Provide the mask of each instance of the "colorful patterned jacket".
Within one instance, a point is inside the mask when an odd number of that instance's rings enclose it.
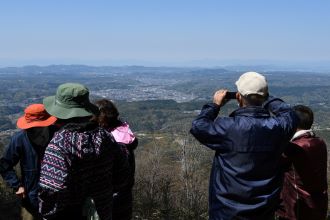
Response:
[[[111,219],[112,209],[112,200],[113,188],[116,184],[116,188],[125,187],[127,183],[129,172],[127,157],[122,152],[110,133],[103,129],[92,123],[82,125],[78,124],[69,124],[56,133],[46,149],[44,157],[41,166],[40,183],[41,191],[39,194],[39,210],[45,219],[51,219],[64,213],[71,209],[82,209],[83,205],[87,198],[92,198],[95,202],[97,211],[101,219]]]

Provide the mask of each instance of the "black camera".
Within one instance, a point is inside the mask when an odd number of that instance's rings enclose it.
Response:
[[[229,92],[229,90],[226,94],[225,99],[236,99],[236,93],[238,92]]]

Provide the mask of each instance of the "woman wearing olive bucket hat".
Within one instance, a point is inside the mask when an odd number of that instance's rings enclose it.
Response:
[[[98,108],[89,102],[89,91],[85,86],[75,83],[66,83],[59,86],[55,96],[45,97],[44,102],[46,110],[52,115],[58,118],[63,125],[61,129],[55,133],[53,138],[47,147],[45,153],[41,166],[40,183],[41,191],[39,194],[39,210],[44,219],[83,219],[82,215],[84,202],[91,197],[94,200],[100,219],[111,219],[112,201],[112,193],[114,182],[119,185],[125,186],[129,173],[127,160],[109,132],[99,127],[97,123],[91,120],[92,116],[98,113]],[[114,167],[121,172],[121,176],[115,176]]]

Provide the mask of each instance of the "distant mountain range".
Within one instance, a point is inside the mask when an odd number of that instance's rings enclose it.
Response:
[[[226,72],[231,71],[235,72],[256,71],[264,72],[269,71],[288,71],[328,73],[330,74],[330,62],[322,62],[318,63],[295,64],[277,65],[269,65],[265,64],[259,65],[228,65],[208,67],[193,67],[188,65],[186,66],[143,66],[135,65],[113,66],[101,66],[79,65],[49,65],[45,66],[33,65],[13,67],[4,67],[0,68],[0,73],[14,73],[18,74],[27,73],[43,73],[52,74],[69,72],[70,74],[75,73],[84,73],[88,72],[107,73],[111,72],[120,73],[132,73],[136,72],[141,73],[156,73],[161,72],[161,73],[184,72],[199,72],[204,71],[213,72]]]

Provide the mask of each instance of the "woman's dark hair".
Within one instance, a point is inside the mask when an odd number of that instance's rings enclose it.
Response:
[[[313,123],[314,118],[313,116],[313,112],[309,107],[302,105],[297,105],[293,107],[293,109],[298,117],[299,119],[298,128],[307,130],[311,128]]]
[[[107,99],[96,100],[95,104],[99,109],[99,114],[97,117],[97,121],[100,126],[106,128],[114,128],[118,126],[122,123],[119,119],[119,113],[117,108],[113,102]]]

